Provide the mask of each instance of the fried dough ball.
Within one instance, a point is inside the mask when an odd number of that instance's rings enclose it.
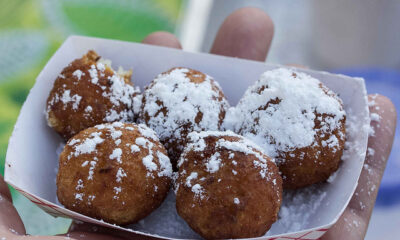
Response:
[[[263,148],[268,155],[276,159],[279,169],[282,174],[284,188],[293,189],[299,188],[327,180],[331,174],[338,169],[345,142],[345,123],[346,117],[341,99],[318,80],[306,74],[292,71],[294,70],[281,68],[263,73],[258,81],[247,90],[234,111],[230,112],[227,117],[228,124],[233,122],[233,129],[238,133],[251,139]]]
[[[80,132],[68,141],[60,156],[59,163],[59,169],[57,177],[57,192],[58,200],[67,208],[76,212],[114,224],[123,225],[136,222],[145,217],[158,207],[163,201],[169,191],[172,172],[172,167],[165,149],[156,136],[153,130],[143,125],[116,122],[98,125]]]
[[[193,131],[214,130],[219,130],[224,118],[229,105],[218,83],[209,76],[198,71],[186,68],[174,68],[157,76],[144,91],[140,116],[141,121],[145,123],[157,133],[167,150],[174,168],[186,142],[186,135]]]
[[[46,113],[48,124],[51,127],[66,140],[67,140],[82,130],[102,123],[118,121],[128,122],[134,120],[133,104],[141,101],[136,100],[139,90],[134,88],[130,81],[132,71],[123,71],[121,67],[118,72],[114,71],[111,67],[111,62],[100,57],[94,51],[90,51],[81,58],[75,60],[62,70],[61,74],[57,78],[47,100]]]
[[[209,131],[199,133],[193,132],[188,135],[189,141],[184,150],[179,161],[179,174],[176,183],[176,205],[178,214],[185,220],[192,229],[206,239],[217,239],[246,238],[262,236],[277,219],[282,199],[282,180],[275,164],[257,145],[241,136],[237,135],[230,131],[223,132]]]

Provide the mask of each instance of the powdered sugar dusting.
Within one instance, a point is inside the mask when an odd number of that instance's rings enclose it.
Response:
[[[101,138],[102,133],[100,132],[95,132],[91,134],[89,138],[85,139],[85,141],[84,142],[80,144],[75,144],[79,142],[75,141],[75,143],[74,141],[75,145],[73,144],[70,145],[74,146],[75,151],[72,153],[76,156],[80,155],[81,154],[89,154],[95,151],[97,144],[99,144],[103,142],[104,140],[105,139]],[[69,142],[68,145],[73,142],[73,140]]]
[[[130,124],[118,122],[101,124],[87,130],[89,133],[82,132],[81,139],[73,138],[66,145],[72,149],[68,157],[70,161],[72,156],[77,157],[83,154],[93,154],[80,163],[81,167],[88,171],[87,180],[92,182],[95,178],[96,167],[99,161],[99,155],[104,160],[111,164],[112,168],[105,167],[109,170],[115,171],[115,176],[114,199],[118,199],[120,194],[123,190],[121,183],[129,176],[124,166],[130,162],[123,163],[125,158],[130,156],[131,152],[145,152],[146,149],[148,154],[140,159],[147,170],[147,177],[155,178],[155,176],[172,178],[172,166],[168,157],[162,152],[163,146],[159,143],[154,131],[143,125]],[[85,179],[79,179],[75,188],[76,191],[75,196],[76,201],[83,201],[86,197],[89,205],[95,197],[87,196],[81,192],[84,187],[84,183]],[[112,147],[110,155],[104,155],[104,152],[100,152],[100,147],[104,151],[104,144]],[[122,138],[126,130],[134,136],[140,135],[134,139],[129,138]],[[157,192],[159,188],[155,187],[153,191]],[[131,132],[136,130],[136,134]],[[125,151],[129,151],[126,156]],[[125,141],[129,139],[130,143]],[[110,163],[108,160],[112,160]]]
[[[198,175],[198,174],[197,172],[193,172],[186,178],[186,183],[184,184],[188,187],[192,187],[191,181],[194,179],[197,179]]]
[[[280,234],[282,232],[274,232],[273,229],[284,229],[288,232],[293,232],[301,230],[305,228],[311,220],[314,220],[310,218],[315,215],[315,211],[323,204],[327,204],[329,200],[325,199],[327,192],[323,192],[318,186],[313,186],[294,191],[290,190],[286,190],[283,195],[282,205],[279,214],[279,218],[277,222],[275,222],[271,231],[267,232],[266,236],[268,236],[276,234]]]
[[[370,115],[371,121],[380,122],[380,115],[376,113],[371,113]]]
[[[94,157],[94,161],[90,161],[90,165],[88,177],[87,179],[89,180],[93,180],[94,169],[95,169],[98,159],[97,157]]]
[[[71,92],[70,90],[65,90],[61,98],[60,99],[64,104],[64,110],[66,106],[66,104],[71,103],[72,103],[72,108],[73,110],[77,110],[79,106],[80,100],[81,102],[82,97],[76,94],[75,93],[72,97],[71,94],[70,96]]]
[[[112,153],[109,157],[111,159],[117,159],[115,160],[119,163],[122,163],[121,159],[122,153],[122,149],[120,148],[115,148]]]
[[[317,79],[303,73],[295,72],[288,69],[280,68],[263,73],[258,81],[248,89],[236,107],[228,112],[225,123],[225,127],[239,132],[248,137],[260,145],[270,157],[277,157],[279,151],[287,152],[299,148],[310,146],[314,142],[316,134],[315,126],[316,114],[326,114],[323,128],[327,132],[331,132],[341,126],[340,121],[345,117],[345,113],[342,107],[340,99],[331,91],[323,87]],[[338,144],[333,138],[328,144]]]
[[[211,156],[207,161],[206,159],[206,163],[205,163],[207,171],[210,173],[214,173],[218,171],[220,167],[222,161],[220,157],[220,153],[218,152],[217,152]]]
[[[78,69],[73,72],[73,76],[77,78],[79,80],[81,80],[81,77],[85,75],[83,71],[82,73],[82,71]]]
[[[140,92],[138,88],[135,88],[129,84],[126,84],[124,80],[121,76],[115,74],[110,77],[108,77],[110,82],[112,83],[110,87],[110,92],[104,92],[102,97],[108,97],[112,103],[116,106],[120,106],[120,104],[124,104],[127,110],[119,112],[116,112],[113,108],[108,112],[104,120],[111,122],[117,120],[123,121],[127,121],[133,118],[133,112],[132,108],[134,95]]]
[[[140,148],[136,145],[132,144],[131,146],[130,144],[131,152],[133,153],[141,151],[140,150]]]
[[[69,80],[68,84],[64,84],[56,89],[52,98],[48,101],[46,111],[46,116],[49,126],[53,126],[55,121],[49,118],[50,111],[56,111],[53,105],[59,102],[63,102],[63,111],[70,107],[79,114],[78,110],[82,109],[84,118],[90,123],[94,118],[103,117],[103,121],[108,122],[121,121],[126,122],[134,120],[135,116],[133,110],[133,104],[142,104],[137,97],[140,92],[139,88],[134,87],[124,78],[128,75],[114,71],[111,67],[111,61],[103,60],[89,66],[85,66],[86,63],[79,58],[77,64],[71,66],[80,66],[80,69],[75,69],[67,68],[63,71],[69,71],[74,70],[72,74],[67,77],[63,76],[64,82]],[[103,104],[108,107],[100,109],[92,108],[98,104]],[[94,93],[95,100],[92,98]],[[110,105],[108,101],[112,103]],[[79,106],[83,104],[85,106]]]
[[[170,160],[166,155],[159,151],[157,151],[157,155],[160,166],[158,174],[158,176],[162,176],[171,177],[172,175],[172,166]]]
[[[194,194],[195,198],[198,198],[203,199],[204,197],[204,191],[201,185],[200,184],[196,184],[194,185],[193,185],[191,189]]]
[[[190,151],[194,151],[199,152],[203,151],[205,147],[205,138],[212,136],[217,137],[221,137],[216,143],[216,148],[222,149],[226,149],[232,151],[229,155],[228,159],[232,159],[232,164],[237,166],[237,162],[233,158],[235,152],[239,152],[243,153],[247,155],[251,155],[255,156],[257,160],[254,161],[254,167],[260,169],[260,175],[264,178],[269,178],[268,170],[265,157],[263,155],[263,150],[257,145],[251,141],[241,136],[236,134],[231,131],[219,132],[221,131],[204,131],[202,132],[193,132],[188,135],[188,142],[185,148],[183,155]],[[223,164],[218,151],[209,158],[210,159],[205,160],[205,164],[206,170],[210,173],[216,173]],[[187,158],[181,157],[178,163],[179,168]],[[222,137],[234,137],[238,140],[232,141],[228,141]],[[233,172],[234,176],[238,173]]]
[[[201,237],[192,230],[187,224],[178,214],[176,210],[176,204],[174,191],[170,191],[167,197],[160,207],[154,211],[147,217],[141,220],[136,224],[131,225],[128,227],[136,230],[168,237],[172,238],[187,239],[201,239]]]
[[[118,183],[122,181],[122,178],[127,177],[127,175],[123,169],[121,168],[119,168],[116,175],[116,180]]]
[[[153,172],[151,171],[155,171],[157,170],[157,166],[153,161],[153,156],[149,154],[150,155],[148,155],[142,159],[143,163],[147,169],[148,171]]]
[[[147,124],[157,133],[162,141],[171,137],[180,138],[182,133],[182,126],[188,124],[192,126],[192,130],[196,131],[207,130],[217,130],[220,126],[220,112],[228,108],[229,105],[225,98],[221,98],[218,86],[210,76],[205,75],[203,82],[192,82],[186,75],[190,70],[186,68],[176,68],[169,72],[158,75],[149,87],[144,91],[143,96],[145,100],[142,106],[143,111],[142,122],[147,115],[149,117]]]
[[[196,152],[202,156],[204,149],[199,150],[199,141],[201,146],[207,142],[205,141],[210,141],[210,137],[217,137],[213,143],[206,147],[206,151],[212,151],[209,157],[204,157],[202,161],[195,161],[194,163],[206,172],[212,175],[218,173],[227,163],[233,176],[238,175],[241,171],[235,158],[222,158],[221,154],[227,150],[228,150],[228,156],[235,156],[235,153],[239,152],[249,156],[253,156],[253,166],[259,173],[261,177],[267,181],[272,182],[275,180],[274,174],[277,174],[269,170],[267,163],[268,159],[263,153],[262,149],[249,140],[230,131],[223,132],[215,131],[204,131],[202,132],[193,132],[188,135],[188,142],[182,154],[178,163],[178,167],[181,168],[182,166],[188,159],[189,154]],[[198,180],[198,172],[186,172],[186,170],[181,170],[179,173],[179,179],[175,183],[175,191],[178,192],[181,184],[190,189],[194,194],[194,198],[207,199],[207,192],[202,185],[206,179],[203,177]],[[217,183],[221,182],[220,178]],[[212,150],[208,147],[214,148]],[[277,190],[278,196],[280,194]]]
[[[149,138],[155,141],[158,141],[158,138],[153,130],[152,130],[144,124],[139,124],[138,127],[139,132],[145,137]]]

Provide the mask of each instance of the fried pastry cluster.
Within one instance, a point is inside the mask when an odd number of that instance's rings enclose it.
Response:
[[[282,200],[282,194],[285,189],[297,189],[326,181],[339,167],[346,137],[346,116],[341,99],[318,80],[306,74],[283,68],[276,69],[263,73],[255,83],[249,87],[237,105],[231,108],[218,82],[205,73],[185,67],[176,67],[160,74],[144,88],[143,93],[130,82],[132,71],[112,70],[111,61],[101,58],[95,51],[90,51],[81,58],[75,60],[65,67],[55,81],[47,100],[46,115],[48,124],[67,142],[59,158],[59,166],[57,178],[57,195],[60,203],[69,209],[93,218],[120,225],[135,223],[144,218],[160,206],[173,186],[175,191],[177,212],[195,232],[207,239],[236,238],[249,238],[263,236],[277,219]]]

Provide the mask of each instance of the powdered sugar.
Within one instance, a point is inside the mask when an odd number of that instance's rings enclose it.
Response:
[[[148,172],[147,177],[155,178],[155,176],[172,178],[172,166],[168,157],[164,153],[160,151],[162,147],[153,131],[144,125],[139,126],[134,124],[129,124],[118,122],[114,123],[107,123],[98,125],[91,129],[88,129],[89,133],[84,132],[80,139],[72,138],[66,145],[73,149],[68,157],[68,161],[73,156],[77,157],[83,154],[96,154],[88,159],[79,164],[88,171],[87,181],[94,180],[95,169],[98,164],[99,156],[108,161],[103,152],[97,152],[101,149],[104,152],[104,146],[97,147],[100,144],[105,144],[113,146],[112,152],[108,155],[108,159],[114,161],[110,163],[114,166],[116,170],[115,175],[115,183],[117,184],[114,188],[114,199],[118,199],[120,194],[123,189],[121,184],[124,178],[128,178],[128,172],[123,168],[126,164],[123,159],[130,155],[130,151],[138,152],[147,149],[148,154],[140,159]],[[80,191],[85,187],[82,179],[79,179],[75,188],[76,192],[74,196],[77,201],[82,201],[86,198],[90,205],[92,200]],[[122,138],[125,130],[129,133],[132,131],[138,131],[132,136],[140,136],[131,140],[131,142],[126,142],[122,143],[122,139],[130,139],[128,138]],[[129,155],[124,155],[125,150],[129,152]],[[158,191],[157,186],[154,191]],[[92,129],[96,130],[94,133]],[[156,150],[156,143],[158,145]],[[142,133],[145,135],[140,135]]]
[[[283,195],[282,205],[279,214],[279,219],[274,224],[272,229],[266,234],[267,236],[276,234],[280,234],[282,232],[274,232],[273,229],[284,229],[288,232],[293,232],[301,230],[308,226],[309,222],[315,219],[311,219],[315,212],[322,204],[327,204],[329,200],[325,199],[327,192],[323,192],[320,187],[316,186],[309,187],[294,191],[292,190],[286,190]]]
[[[120,187],[114,187],[114,191],[117,196],[122,190],[122,188]]]
[[[139,152],[140,150],[140,148],[136,145],[132,144],[131,146],[130,144],[130,148],[132,153]]]
[[[104,120],[110,121],[114,121],[120,119],[126,121],[134,116],[133,109],[132,110],[134,102],[138,100],[134,97],[141,92],[140,91],[139,88],[135,88],[129,84],[126,83],[122,75],[121,71],[115,72],[115,70],[113,75],[107,77],[108,83],[112,83],[109,87],[109,91],[103,92],[102,96],[107,98],[117,107],[123,104],[127,107],[124,111],[118,112],[113,109],[110,110]],[[101,75],[104,75],[105,66],[101,63],[97,63],[97,67]],[[108,65],[112,63],[106,63]]]
[[[81,102],[82,97],[76,94],[75,94],[72,96],[70,96],[71,91],[69,90],[65,90],[63,93],[62,97],[60,99],[64,104],[64,110],[67,103],[72,103],[72,108],[73,110],[77,110],[79,106],[80,100]]]
[[[89,180],[93,180],[94,169],[95,169],[98,159],[97,157],[94,157],[93,161],[90,161],[90,165],[88,177],[87,179]]]
[[[82,193],[76,193],[75,195],[75,199],[78,200],[83,201],[83,198],[84,194]]]
[[[148,142],[145,138],[141,137],[137,137],[139,138],[136,138],[135,143],[140,146],[145,147],[146,147],[146,143]]]
[[[260,170],[260,174],[263,178],[267,178],[269,181],[269,173],[266,162],[265,156],[263,155],[264,151],[257,145],[251,141],[241,136],[236,134],[231,131],[204,131],[200,132],[192,132],[187,136],[188,142],[184,150],[184,152],[178,163],[178,168],[187,160],[185,154],[190,151],[200,152],[205,149],[205,138],[210,137],[219,137],[215,145],[216,149],[226,149],[232,151],[229,155],[228,159],[232,159],[232,163],[235,167],[237,163],[234,159],[234,152],[239,152],[243,153],[247,155],[251,155],[255,156],[257,160],[253,160],[254,167]],[[204,161],[204,164],[207,172],[212,173],[217,172],[224,163],[223,163],[219,152],[215,152],[212,156]],[[232,137],[236,140],[230,141],[225,139],[224,137]],[[231,172],[235,175],[237,174],[236,170]]]
[[[267,164],[268,158],[264,155],[260,147],[259,147],[249,140],[230,131],[223,132],[215,131],[204,131],[202,132],[193,132],[188,135],[188,142],[179,160],[178,167],[181,168],[184,163],[189,160],[188,157],[195,152],[202,156],[204,160],[191,162],[197,166],[197,168],[209,173],[211,175],[217,174],[220,170],[226,166],[230,168],[233,176],[240,174],[240,168],[237,167],[238,164],[234,157],[236,153],[240,152],[253,157],[252,161],[254,169],[259,172],[260,176],[270,182],[276,180],[273,176],[276,172],[270,171]],[[179,171],[179,177],[175,184],[175,189],[177,193],[181,185],[190,189],[194,194],[194,198],[207,199],[207,192],[202,185],[206,179],[205,177],[198,179],[199,175],[198,172],[188,172],[184,169]],[[205,146],[207,152],[211,152],[209,156],[203,157],[203,153],[204,149],[199,151],[199,146],[217,137],[209,146]],[[221,154],[226,151],[228,149],[228,155],[233,157],[222,158]],[[221,182],[220,178],[217,183]],[[278,190],[276,194],[280,194]]]
[[[376,151],[372,148],[368,148],[367,151],[367,155],[370,156],[374,156],[375,152]]]
[[[126,106],[126,110],[117,112],[116,110],[112,109],[108,111],[106,115],[105,120],[111,122],[119,119],[123,121],[128,121],[126,120],[132,119],[134,114],[132,108],[133,103],[132,101],[135,95],[139,93],[139,88],[135,88],[129,84],[125,83],[124,79],[118,75],[115,74],[110,77],[108,77],[111,84],[109,92],[103,92],[103,97],[109,98],[112,103],[117,107],[123,104]]]
[[[152,155],[148,155],[142,159],[143,164],[147,169],[148,171],[153,172],[151,171],[155,171],[157,170],[157,166],[153,161],[153,157]]]
[[[220,157],[220,153],[219,152],[215,152],[208,160],[207,159],[205,165],[208,172],[210,173],[214,173],[218,171],[222,161]]]
[[[85,109],[85,112],[88,113],[92,112],[93,108],[91,106],[87,106]]]
[[[178,214],[176,210],[176,204],[174,191],[170,191],[167,197],[160,207],[158,208],[147,217],[141,220],[136,224],[131,225],[128,227],[136,230],[173,238],[186,239],[200,239],[200,236],[196,234]]]
[[[225,127],[241,133],[250,138],[261,146],[269,156],[274,157],[278,156],[278,151],[291,151],[295,149],[310,146],[315,140],[316,132],[314,129],[315,125],[316,113],[328,115],[325,119],[323,127],[326,132],[331,132],[341,126],[340,121],[344,118],[345,114],[341,104],[341,100],[336,97],[334,93],[324,88],[318,80],[310,76],[303,73],[294,72],[288,69],[280,68],[263,73],[258,81],[247,90],[243,97],[235,108],[231,108],[227,115],[225,123]],[[337,141],[333,141],[325,144],[335,144]]]
[[[83,189],[84,186],[83,183],[82,179],[79,179],[75,188],[75,189],[79,191],[79,190]]]
[[[77,78],[79,80],[81,80],[81,77],[85,75],[85,73],[78,69],[73,72],[73,76]]]
[[[91,78],[91,82],[94,84],[97,84],[99,79],[98,80],[98,75],[97,70],[95,66],[96,65],[91,65],[91,69],[88,70],[89,73]]]
[[[172,167],[171,163],[169,159],[166,155],[159,151],[155,152],[153,151],[154,143],[151,141],[158,141],[158,139],[153,130],[152,130],[145,125],[144,124],[134,125],[141,135],[135,139],[135,144],[130,144],[130,149],[131,153],[139,152],[142,149],[147,149],[148,153],[145,157],[142,158],[142,162],[148,171],[148,176],[154,177],[153,172],[156,172],[159,177],[165,176],[170,178],[172,175]],[[129,131],[135,130],[133,128],[129,127]],[[158,161],[158,165],[157,165],[155,161]],[[114,125],[117,123],[113,123],[113,127]]]
[[[194,194],[195,198],[198,198],[203,199],[204,197],[204,191],[201,185],[200,184],[196,184],[192,186],[191,190]]]
[[[188,187],[192,187],[191,181],[194,179],[197,179],[198,175],[198,174],[197,172],[193,172],[186,178],[186,183],[184,184]]]
[[[370,115],[371,121],[380,122],[380,115],[376,113],[371,113]]]
[[[120,137],[121,137],[122,133],[122,131],[118,130],[113,131],[111,132],[111,136],[114,140]]]
[[[127,175],[123,169],[121,168],[119,168],[116,175],[116,180],[118,183],[122,181],[122,178],[127,177]]]
[[[160,166],[158,174],[158,176],[165,176],[170,178],[172,175],[172,166],[170,160],[166,155],[159,151],[157,151],[157,155]]]
[[[120,148],[115,148],[112,153],[109,157],[111,159],[117,159],[115,160],[119,163],[122,163],[121,159],[122,153],[122,149]]]
[[[74,146],[75,152],[73,153],[76,157],[77,156],[81,154],[89,154],[95,151],[97,144],[99,144],[103,142],[104,140],[105,139],[101,138],[102,133],[100,132],[95,132],[91,134],[89,138],[85,139],[85,140],[83,143],[74,145],[72,144],[70,145]],[[69,145],[73,141],[69,141],[71,142],[67,144]],[[77,141],[74,142],[77,143]]]
[[[158,138],[154,131],[148,127],[144,124],[138,124],[138,129],[141,135],[147,138],[149,138],[155,141],[158,141]]]
[[[202,82],[193,82],[187,76],[190,70],[186,68],[176,68],[169,72],[158,75],[151,85],[144,91],[143,96],[145,100],[142,106],[143,112],[142,121],[144,121],[145,116],[149,116],[147,124],[157,133],[161,140],[173,137],[180,138],[182,133],[182,126],[186,124],[190,125],[189,129],[197,131],[206,130],[217,130],[220,126],[220,113],[229,107],[229,105],[225,98],[221,98],[218,86],[210,76],[205,75]]]

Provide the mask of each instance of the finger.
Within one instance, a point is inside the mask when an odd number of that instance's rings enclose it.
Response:
[[[6,183],[4,181],[2,176],[0,174],[0,236],[8,234],[19,234],[26,235],[25,228],[19,215],[12,203],[11,195],[8,188]]]
[[[181,45],[178,39],[172,34],[168,32],[155,32],[150,34],[141,42],[143,43],[152,45],[156,45],[161,46],[173,48],[182,49]]]
[[[394,106],[388,98],[378,95],[370,95],[369,98],[370,105],[371,127],[373,129],[368,140],[368,149],[363,171],[360,177],[359,184],[356,193],[349,206],[356,210],[358,214],[363,218],[369,220],[370,214],[373,208],[378,190],[391,149],[394,137],[396,125],[396,111]]]
[[[272,20],[265,12],[257,8],[246,7],[237,10],[228,16],[222,24],[218,32],[211,49],[211,53],[228,56],[242,58],[259,61],[265,61],[273,37],[274,27]]]
[[[304,65],[292,63],[293,64],[286,64],[286,66],[298,68],[303,69],[308,69],[310,68]]]
[[[118,236],[111,235],[103,233],[96,233],[84,231],[75,231],[77,232],[73,232],[61,235],[58,235],[58,237],[66,237],[74,239],[97,240],[118,240],[125,239]]]
[[[7,201],[12,202],[12,197],[7,185],[4,181],[2,176],[0,174],[0,196],[6,200],[9,200]]]
[[[137,240],[157,239],[155,238],[142,236],[137,234],[128,232],[100,226],[94,224],[77,221],[73,221],[68,231],[69,234],[75,233],[74,234],[83,232],[107,235],[117,236],[121,238],[132,239],[132,240],[139,239]]]
[[[361,174],[356,191],[344,213],[335,225],[326,233],[322,239],[326,240],[341,239],[346,239],[353,240],[364,239],[375,202],[380,184],[391,149],[394,137],[396,124],[396,111],[394,106],[388,98],[378,95],[369,95],[370,106],[371,126],[372,130],[368,142],[368,149],[364,167]]]

